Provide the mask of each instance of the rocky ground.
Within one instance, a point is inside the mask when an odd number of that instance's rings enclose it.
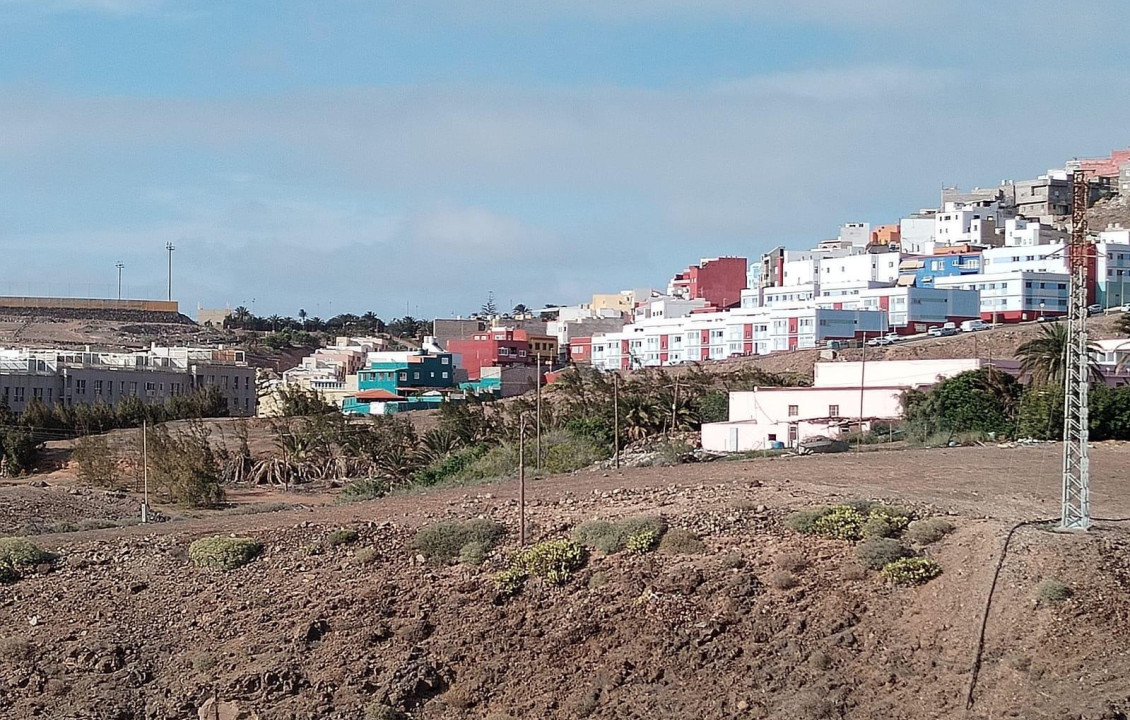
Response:
[[[399,495],[359,505],[329,505],[250,515],[221,513],[152,525],[39,536],[38,542],[61,555],[57,563],[0,589],[0,717],[133,718],[647,718],[1123,718],[1130,709],[1130,601],[1130,536],[1122,523],[1103,523],[1087,535],[1061,535],[1032,527],[1018,531],[1003,570],[987,625],[984,659],[971,711],[965,707],[982,613],[1005,533],[1016,521],[1056,515],[1058,446],[889,451],[586,472],[531,481],[529,519],[535,539],[561,536],[583,519],[657,513],[704,539],[705,554],[593,555],[584,569],[562,588],[534,582],[515,598],[500,597],[492,577],[517,544],[517,489],[513,483]],[[926,550],[944,569],[942,576],[919,588],[897,588],[858,566],[849,543],[798,535],[780,523],[790,510],[850,497],[884,499],[950,518],[958,531]],[[441,519],[481,517],[502,521],[512,533],[482,568],[430,566],[405,547],[417,528]],[[1104,443],[1094,453],[1096,515],[1130,517],[1130,446]],[[262,557],[230,573],[194,568],[185,554],[191,540],[217,534],[255,537],[266,545]],[[1036,585],[1057,576],[1076,591],[1058,606],[1037,600]],[[327,535],[343,526],[359,531],[358,543],[326,548]],[[794,568],[791,588],[777,578],[782,564]]]

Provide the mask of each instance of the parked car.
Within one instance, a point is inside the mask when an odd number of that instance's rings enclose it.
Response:
[[[928,329],[927,334],[932,337],[939,337],[955,335],[957,332],[956,324],[952,322],[948,322],[940,326],[935,326]]]
[[[884,337],[892,343],[897,342],[902,339],[897,333],[887,333]]]
[[[962,332],[971,332],[989,329],[990,325],[979,319],[962,321],[960,328]]]
[[[1130,304],[1124,304],[1114,308],[1116,311],[1123,312],[1130,312]]]
[[[1037,318],[1037,322],[1040,323],[1054,322],[1060,320],[1062,316],[1058,315],[1050,315],[1042,314]]]
[[[1086,310],[1088,316],[1103,314],[1104,310],[1103,306],[1099,304],[1093,304],[1088,306]]]
[[[877,336],[868,340],[867,344],[874,347],[891,345],[895,342],[889,338],[891,337],[884,335],[886,336]]]

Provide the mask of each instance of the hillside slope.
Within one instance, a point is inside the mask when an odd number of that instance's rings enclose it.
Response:
[[[214,718],[217,700],[232,717],[287,718],[828,718],[1122,718],[1130,709],[1130,658],[1123,651],[1130,639],[1130,535],[1114,523],[1082,536],[1023,529],[1015,538],[989,618],[983,667],[969,715],[965,703],[984,603],[1005,532],[1016,521],[1055,510],[1055,474],[1046,468],[1055,446],[1030,448],[884,452],[625,471],[622,475],[586,473],[531,482],[531,524],[537,537],[558,536],[583,519],[656,513],[704,538],[705,554],[596,555],[562,588],[534,583],[512,600],[498,596],[492,577],[516,544],[513,534],[483,568],[431,567],[405,546],[416,528],[444,517],[491,517],[516,530],[517,510],[513,484],[398,496],[365,504],[249,516],[229,516],[41,538],[63,555],[58,568],[5,587],[0,613],[0,710],[3,717]],[[942,576],[919,588],[896,588],[857,566],[850,543],[793,534],[780,521],[792,509],[863,495],[910,504],[924,513],[950,512],[958,530],[926,551],[944,567]],[[262,539],[264,556],[229,573],[194,569],[184,555],[191,539],[230,532]],[[1097,506],[1107,514],[1129,514],[1130,448],[1112,443],[1095,451]],[[1075,596],[1057,606],[1036,601],[1036,584],[1053,576],[1075,588]],[[328,533],[343,525],[359,530],[359,544],[325,548]],[[796,586],[778,580],[780,565],[791,567]],[[359,548],[374,548],[363,564]]]

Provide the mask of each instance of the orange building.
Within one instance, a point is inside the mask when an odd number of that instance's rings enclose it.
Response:
[[[901,244],[901,232],[899,224],[878,225],[871,231],[870,238],[870,244],[888,246]]]

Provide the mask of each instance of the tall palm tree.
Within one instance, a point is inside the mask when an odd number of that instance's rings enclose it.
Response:
[[[306,321],[308,315],[306,310],[301,308],[298,312],[298,316],[302,323],[304,329],[305,329]]]
[[[1034,382],[1039,384],[1062,383],[1066,370],[1068,343],[1068,327],[1066,323],[1055,323],[1041,328],[1041,335],[1024,343],[1017,348],[1016,355],[1021,361],[1021,370],[1029,374]],[[1101,381],[1103,376],[1096,359],[1101,350],[1095,344],[1090,344],[1088,348],[1089,362],[1087,367],[1091,381]]]

